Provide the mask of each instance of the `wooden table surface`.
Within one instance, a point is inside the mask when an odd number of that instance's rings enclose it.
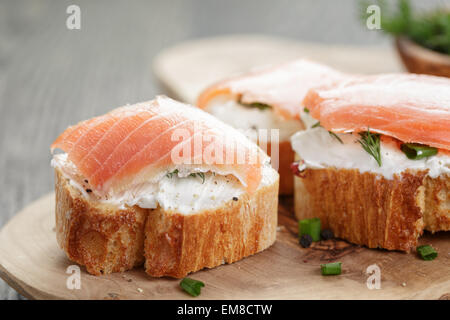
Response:
[[[227,1],[227,5],[216,1],[151,1],[141,2],[75,1],[81,8],[81,30],[68,30],[65,24],[67,16],[66,9],[72,1],[14,1],[0,0],[0,223],[1,227],[17,212],[30,202],[52,190],[53,176],[49,167],[50,155],[48,147],[55,137],[70,124],[107,111],[116,106],[148,99],[161,92],[151,74],[152,59],[161,49],[187,39],[229,33],[246,32],[275,34],[310,41],[315,41],[352,44],[373,44],[383,42],[387,49],[387,40],[380,35],[363,29],[357,20],[353,1],[343,1],[338,4],[330,0],[315,5],[313,1],[281,1],[274,6],[271,0],[259,1]],[[0,299],[15,299],[22,297],[0,280]],[[320,16],[322,20],[342,19],[332,28],[314,18]],[[256,19],[255,15],[263,15],[264,19]]]

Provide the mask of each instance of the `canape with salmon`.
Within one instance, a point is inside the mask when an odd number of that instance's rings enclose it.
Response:
[[[175,101],[166,97],[158,97],[154,100],[118,108],[104,115],[87,120],[70,127],[59,136],[51,146],[51,150],[61,149],[63,153],[53,155],[52,164],[56,173],[56,230],[58,243],[70,259],[86,267],[88,272],[96,275],[127,270],[145,263],[145,271],[152,276],[184,277],[188,273],[233,262],[265,249],[275,242],[277,220],[278,174],[270,165],[270,159],[260,148],[241,133],[201,110]]]
[[[330,84],[344,77],[343,74],[330,68],[311,61],[301,59],[277,66],[264,68],[242,75],[221,81],[204,90],[198,98],[197,105],[233,127],[244,130],[265,149],[272,158],[273,166],[279,170],[280,176],[280,194],[293,194],[293,177],[289,167],[294,159],[294,153],[291,148],[289,139],[291,135],[304,128],[302,123],[298,118],[299,111],[303,108],[301,104],[308,90],[313,87]],[[278,129],[278,132],[271,129]]]
[[[336,236],[367,247],[394,250],[409,251],[416,246],[420,235],[426,230],[433,232],[450,230],[450,79],[423,75],[403,74],[388,74],[384,75],[356,77],[340,81],[332,85],[310,90],[304,100],[304,109],[300,116],[308,126],[307,130],[296,133],[291,139],[293,148],[299,156],[299,161],[293,164],[291,168],[297,176],[295,180],[295,212],[298,219],[319,217],[324,227],[332,229]]]

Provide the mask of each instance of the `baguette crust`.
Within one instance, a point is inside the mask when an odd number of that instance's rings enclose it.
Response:
[[[158,208],[150,214],[147,220],[145,231],[146,236],[145,249],[145,269],[148,274],[155,277],[167,276],[181,278],[192,272],[205,268],[211,268],[226,263],[231,263],[266,249],[274,243],[276,236],[278,197],[277,198],[278,182],[269,186],[261,188],[251,196],[245,194],[236,201],[232,200],[216,210],[206,211],[188,215],[184,215],[174,212],[165,212]]]
[[[236,201],[232,200],[216,210],[206,211],[190,215],[183,215],[158,209],[143,209],[136,206],[123,209],[110,205],[103,204],[85,199],[79,191],[72,186],[59,169],[55,169],[56,177],[55,187],[56,199],[56,232],[58,244],[66,253],[69,259],[79,264],[84,265],[89,273],[96,275],[125,271],[141,265],[146,261],[146,272],[154,276],[163,276],[182,277],[186,274],[206,267],[210,268],[220,265],[224,262],[231,263],[265,249],[275,242],[277,221],[278,189],[278,177],[272,185],[260,188],[252,195],[245,194]]]
[[[55,215],[56,219],[56,233],[58,245],[66,252],[69,259],[79,264],[84,265],[89,273],[96,275],[105,274],[113,272],[122,272],[143,264],[144,260],[143,251],[144,229],[147,211],[138,207],[127,208],[123,210],[119,210],[115,207],[86,200],[77,189],[70,186],[69,180],[65,178],[59,169],[55,169],[56,177],[55,189],[56,201]]]
[[[424,187],[425,185],[424,215],[425,229],[432,232],[443,231],[450,231],[450,175],[434,178],[426,177]]]
[[[393,180],[385,179],[382,175],[366,172],[361,174],[358,170],[328,168],[326,169],[309,169],[305,170],[302,178],[295,177],[295,212],[298,219],[317,217],[321,219],[323,227],[332,229],[336,236],[357,244],[364,245],[370,248],[384,248],[390,250],[399,250],[408,252],[417,245],[418,239],[425,228],[433,231],[442,230],[448,230],[448,221],[450,214],[448,207],[448,200],[443,200],[447,205],[447,209],[442,205],[438,209],[435,199],[437,194],[447,193],[445,197],[448,199],[448,179],[436,183],[437,179],[432,179],[427,176],[425,171],[404,172],[401,176],[394,176]],[[436,222],[447,221],[447,226]],[[436,216],[434,212],[438,212],[440,216]]]

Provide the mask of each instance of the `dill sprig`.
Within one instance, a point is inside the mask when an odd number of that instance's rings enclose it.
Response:
[[[386,33],[396,36],[402,35],[419,44],[432,50],[446,54],[450,54],[450,11],[446,10],[445,7],[437,8],[427,12],[423,12],[413,8],[410,0],[398,0],[395,6],[391,5],[393,1],[380,0],[374,1],[363,0],[360,4],[361,8],[361,14],[364,24],[369,14],[366,11],[369,4],[376,4],[380,7],[381,13],[381,29]]]
[[[173,175],[177,175],[179,171],[177,170],[179,169],[175,169],[175,170],[166,174],[166,177],[171,178],[172,178]]]
[[[202,185],[205,181],[205,174],[202,172],[196,172],[198,173],[193,173],[189,174],[190,177],[194,177],[194,178],[198,176],[199,177],[202,179]],[[175,170],[166,174],[167,179],[168,178],[172,178],[174,176],[172,175],[177,175],[179,172],[178,168],[177,170],[176,168]]]
[[[341,138],[335,133],[331,131],[328,131],[330,135],[337,139],[342,145],[343,143],[343,142]]]
[[[205,174],[201,172],[196,172],[198,173],[192,173],[188,176],[194,177],[198,176],[199,177],[202,179],[202,185],[205,181]]]
[[[370,132],[370,128],[368,128],[367,132],[360,132],[361,139],[359,140],[358,141],[366,152],[370,154],[377,162],[380,167],[382,166],[380,147],[380,135],[378,134],[374,134]]]
[[[330,135],[331,136],[335,138],[342,144],[343,144],[343,142],[341,138],[335,133],[331,131],[328,131]],[[315,124],[311,126],[311,128],[322,127],[320,123],[321,122],[319,122],[315,123]]]

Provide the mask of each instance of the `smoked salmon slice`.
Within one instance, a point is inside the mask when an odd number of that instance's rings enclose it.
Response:
[[[210,171],[225,175],[231,174],[240,180],[250,193],[256,190],[262,178],[262,166],[270,161],[268,156],[241,133],[199,109],[178,102],[161,95],[154,100],[116,109],[104,115],[81,122],[65,130],[51,145],[51,150],[60,149],[67,153],[68,158],[99,195],[105,195],[111,190],[120,192],[134,185],[160,179],[170,172],[177,170],[191,172],[205,172]]]
[[[312,117],[320,121],[321,125],[331,132],[359,132],[368,130],[390,136],[405,142],[419,143],[442,149],[450,150],[450,79],[426,75],[404,74],[384,74],[386,75],[364,76],[340,81],[332,85],[311,89],[305,97],[304,102],[305,107],[309,109]]]
[[[287,119],[298,118],[300,111],[304,108],[301,104],[308,90],[313,87],[331,84],[347,76],[329,67],[317,63],[302,59],[298,59],[278,66],[268,67],[248,73],[246,75],[234,77],[217,83],[208,88],[202,92],[197,101],[197,105],[202,109],[206,108],[213,99],[221,95],[231,95],[241,102],[246,104],[255,103],[261,103],[269,105],[274,108],[275,112]]]

